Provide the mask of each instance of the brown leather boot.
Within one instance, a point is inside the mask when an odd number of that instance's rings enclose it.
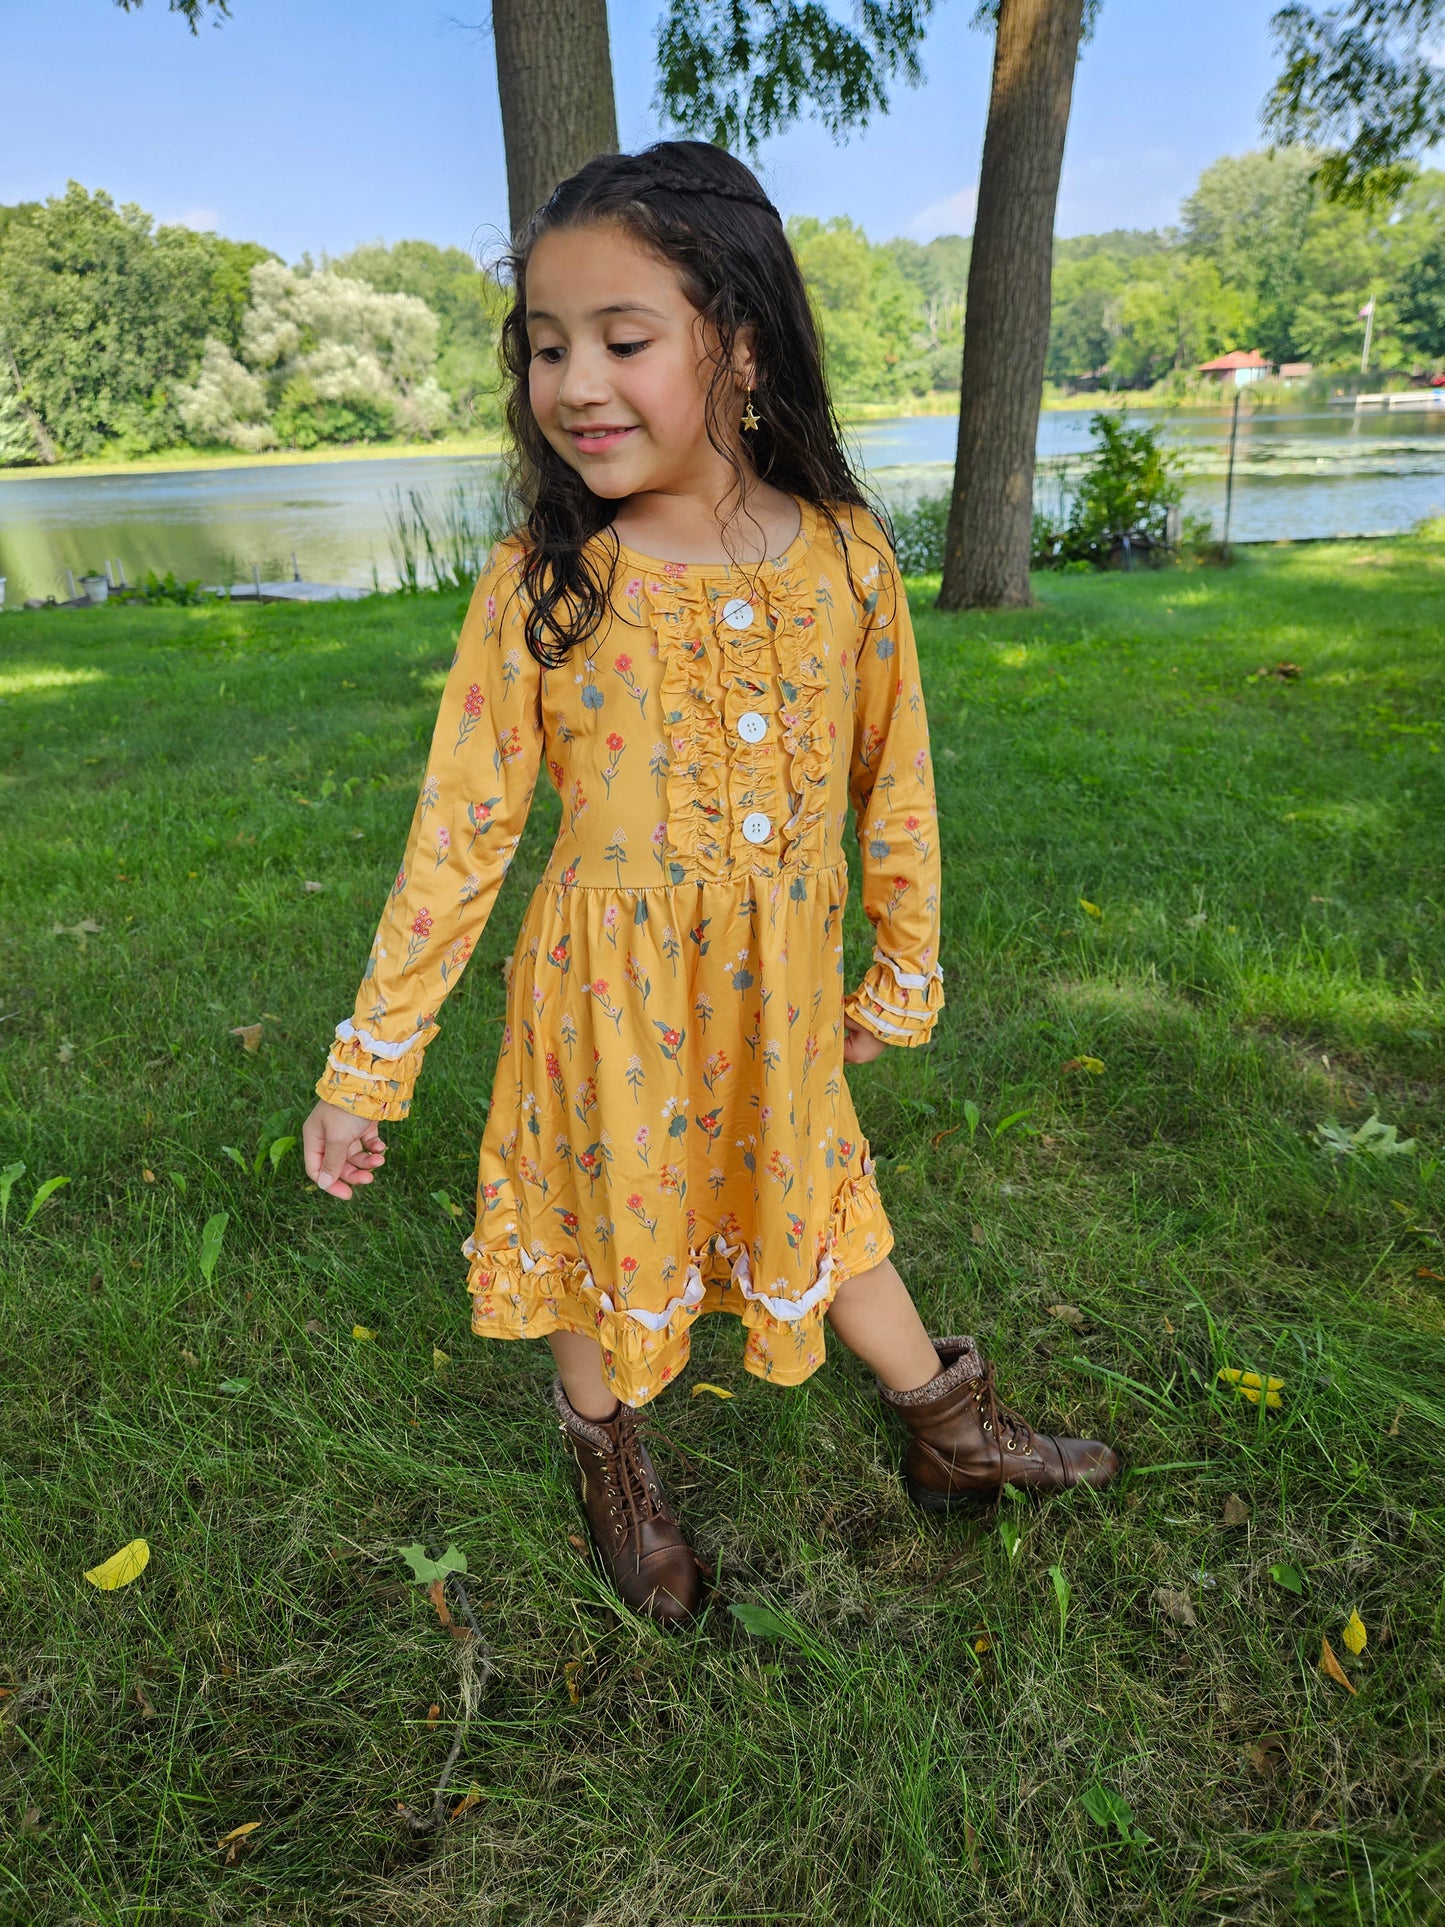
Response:
[[[560,1419],[560,1428],[579,1471],[582,1499],[594,1548],[617,1592],[630,1608],[668,1626],[680,1624],[694,1616],[700,1593],[700,1567],[664,1494],[651,1458],[637,1435],[635,1410],[623,1403],[609,1422],[590,1421],[573,1410],[558,1375],[553,1384],[553,1396]]]
[[[1080,1484],[1102,1489],[1117,1477],[1121,1464],[1115,1450],[1101,1442],[1038,1434],[1017,1414],[997,1400],[993,1364],[983,1359],[972,1337],[933,1339],[941,1368],[939,1376],[918,1388],[898,1393],[877,1382],[884,1402],[897,1412],[912,1435],[905,1456],[904,1479],[909,1499],[930,1512],[945,1512],[956,1507],[993,1504],[1008,1484],[1042,1496]]]

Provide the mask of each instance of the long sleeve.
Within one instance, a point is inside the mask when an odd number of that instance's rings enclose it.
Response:
[[[927,725],[914,635],[903,586],[880,535],[884,552],[863,575],[865,620],[858,647],[850,789],[861,850],[864,910],[876,934],[872,964],[857,988],[844,998],[844,1015],[890,1044],[913,1048],[928,1041],[944,1001],[940,965],[940,867],[937,813]]]
[[[455,983],[480,937],[525,825],[542,756],[541,670],[523,641],[514,550],[504,544],[491,555],[472,596],[446,683],[405,853],[374,940],[352,1016],[340,1024],[317,1093],[327,1101],[376,1120],[405,1117],[426,1047],[437,1033],[436,1011]]]

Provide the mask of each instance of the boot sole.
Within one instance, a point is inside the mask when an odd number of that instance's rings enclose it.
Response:
[[[970,1493],[943,1493],[921,1485],[905,1474],[904,1483],[909,1500],[921,1509],[932,1514],[941,1515],[957,1511],[978,1514],[988,1511],[996,1505],[998,1495],[991,1493],[985,1495]]]

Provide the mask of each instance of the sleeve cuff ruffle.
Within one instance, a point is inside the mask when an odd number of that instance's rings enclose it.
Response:
[[[427,1024],[401,1043],[390,1043],[359,1030],[349,1021],[339,1026],[324,1071],[315,1088],[320,1099],[376,1121],[392,1121],[407,1117],[414,1087],[420,1072],[426,1047],[437,1032],[436,1024]]]
[[[941,967],[935,965],[930,972],[907,972],[883,951],[875,948],[874,961],[857,988],[844,998],[844,1016],[890,1044],[912,1049],[929,1041],[938,1016],[944,1005]]]

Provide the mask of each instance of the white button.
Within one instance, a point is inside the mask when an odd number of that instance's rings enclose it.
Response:
[[[737,721],[737,735],[749,744],[761,741],[767,733],[767,720],[760,712],[748,711],[740,715]]]
[[[752,844],[761,844],[769,838],[772,832],[771,820],[765,813],[755,812],[745,817],[742,824],[742,832],[745,839]]]
[[[754,617],[753,607],[746,599],[734,598],[725,603],[722,613],[723,619],[731,628],[741,631],[751,627]]]

